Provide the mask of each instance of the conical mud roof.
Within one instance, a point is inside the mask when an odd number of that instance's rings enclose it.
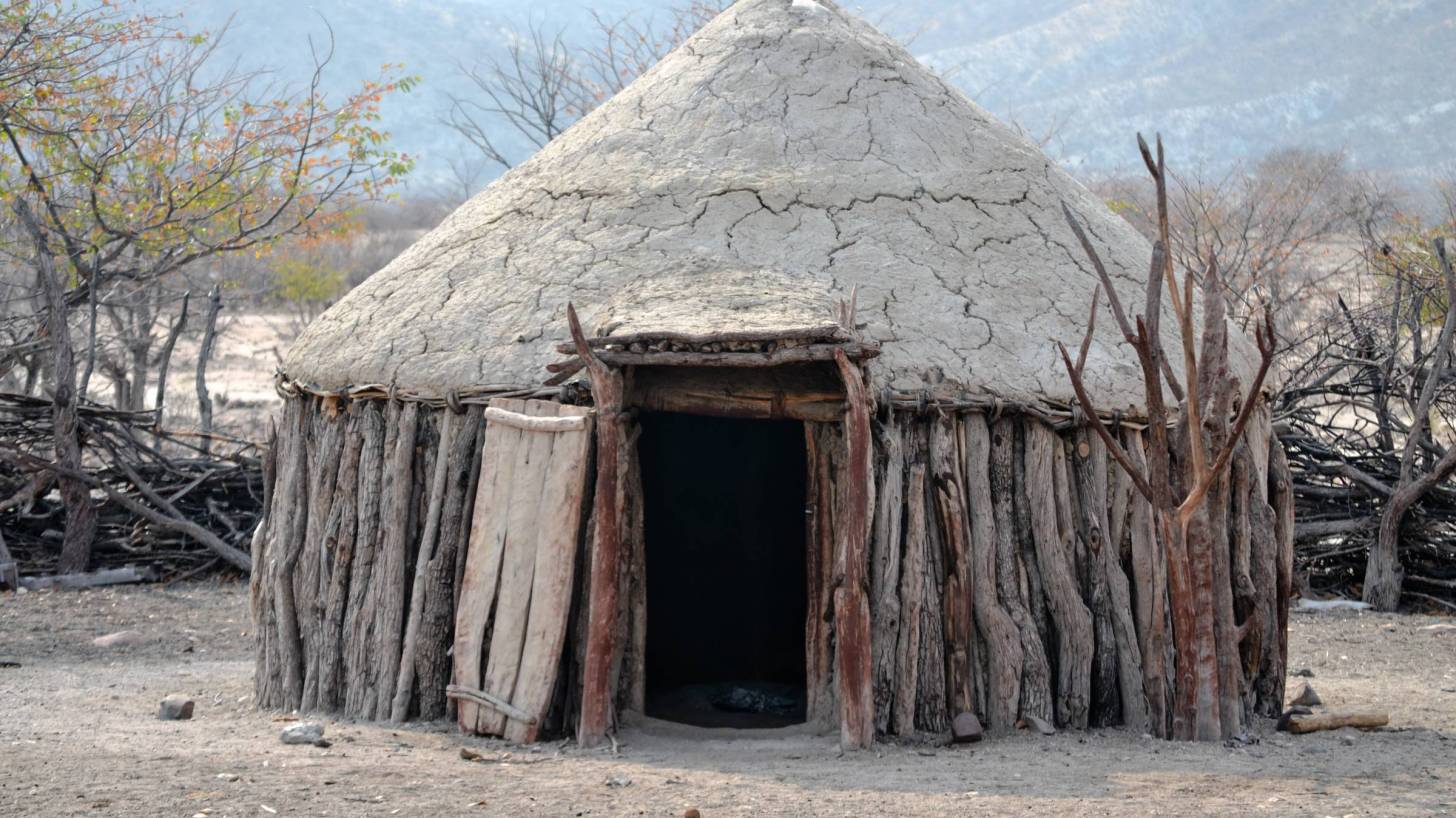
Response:
[[[295,344],[284,368],[288,377],[326,389],[381,383],[435,396],[486,384],[540,385],[567,334],[565,306],[574,301],[590,334],[745,331],[767,334],[832,325],[831,306],[857,286],[861,334],[883,346],[871,369],[877,386],[1069,401],[1072,395],[1052,342],[1079,343],[1097,278],[1060,212],[1064,201],[1082,218],[1128,305],[1139,305],[1151,249],[1137,233],[1018,134],[991,117],[878,30],[824,0],[741,0],[623,91],[523,164],[502,177],[313,323]],[[1086,380],[1103,409],[1137,408],[1142,389],[1134,358],[1107,315],[1090,350]],[[1171,314],[1162,321],[1166,348],[1176,361],[1180,351]],[[1241,337],[1232,352],[1236,369],[1249,369],[1250,347]]]

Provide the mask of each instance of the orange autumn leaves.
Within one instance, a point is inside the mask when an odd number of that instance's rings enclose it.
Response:
[[[176,19],[143,16],[127,4],[105,0],[82,7],[60,0],[18,0],[0,11],[0,197],[31,196],[79,274],[85,269],[84,258],[121,260],[159,276],[212,254],[250,250],[258,252],[287,237],[349,230],[351,208],[387,196],[412,166],[411,158],[393,149],[380,124],[380,108],[391,96],[409,91],[418,80],[390,64],[343,99],[330,98],[320,88],[329,53],[316,54],[315,71],[303,82],[286,82],[263,71],[222,65],[214,58],[220,36],[181,31]]]

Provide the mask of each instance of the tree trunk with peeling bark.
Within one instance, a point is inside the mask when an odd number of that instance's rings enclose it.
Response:
[[[81,438],[77,415],[76,364],[70,335],[69,316],[64,284],[56,267],[46,235],[34,218],[25,199],[16,199],[14,206],[22,224],[31,237],[46,307],[45,330],[51,349],[48,383],[52,394],[52,421],[56,462],[61,468],[77,474],[83,471]],[[61,574],[83,573],[89,564],[96,527],[96,511],[87,485],[75,476],[57,475],[58,487],[66,512],[61,553],[58,569]]]

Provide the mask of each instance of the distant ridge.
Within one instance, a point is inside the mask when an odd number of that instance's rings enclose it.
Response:
[[[916,56],[950,74],[952,80],[995,115],[1021,123],[1035,137],[1060,124],[1047,150],[1077,173],[1128,169],[1133,131],[1161,131],[1183,165],[1221,166],[1280,147],[1297,145],[1348,150],[1356,166],[1419,178],[1456,161],[1456,4],[1447,0],[961,0],[866,0],[842,4],[909,43]],[[376,71],[381,62],[400,62],[426,79],[421,89],[392,103],[386,122],[401,147],[421,160],[413,187],[427,188],[450,183],[449,160],[468,147],[438,121],[449,92],[462,93],[470,87],[454,77],[454,64],[502,53],[510,31],[533,21],[576,38],[589,34],[592,8],[609,18],[632,12],[665,20],[674,0],[535,0],[527,7],[515,0],[319,0],[305,5],[290,0],[146,0],[149,9],[184,8],[190,25],[215,29],[234,16],[224,58],[273,65],[301,80],[308,65],[307,37],[322,41],[332,27],[337,52],[329,83],[340,91]],[[514,152],[524,159],[530,146],[517,141]]]

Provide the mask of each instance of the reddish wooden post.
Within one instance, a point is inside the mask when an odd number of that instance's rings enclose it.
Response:
[[[622,496],[619,483],[619,460],[625,440],[622,418],[624,385],[621,373],[604,364],[589,347],[573,307],[568,304],[567,311],[573,341],[591,376],[591,389],[597,412],[596,479],[593,505],[596,522],[590,565],[587,638],[583,671],[583,695],[577,736],[580,747],[593,747],[605,740],[610,712],[610,678],[617,618],[619,564],[621,556],[621,520]]]
[[[869,404],[860,370],[851,363],[843,350],[835,350],[835,357],[846,391],[845,435],[848,461],[841,477],[844,481],[843,507],[837,511],[836,527],[840,540],[836,571],[839,580],[834,595],[837,642],[836,669],[841,707],[841,746],[846,749],[872,747],[875,732],[869,610],[866,585],[867,542],[871,501],[871,441]]]

